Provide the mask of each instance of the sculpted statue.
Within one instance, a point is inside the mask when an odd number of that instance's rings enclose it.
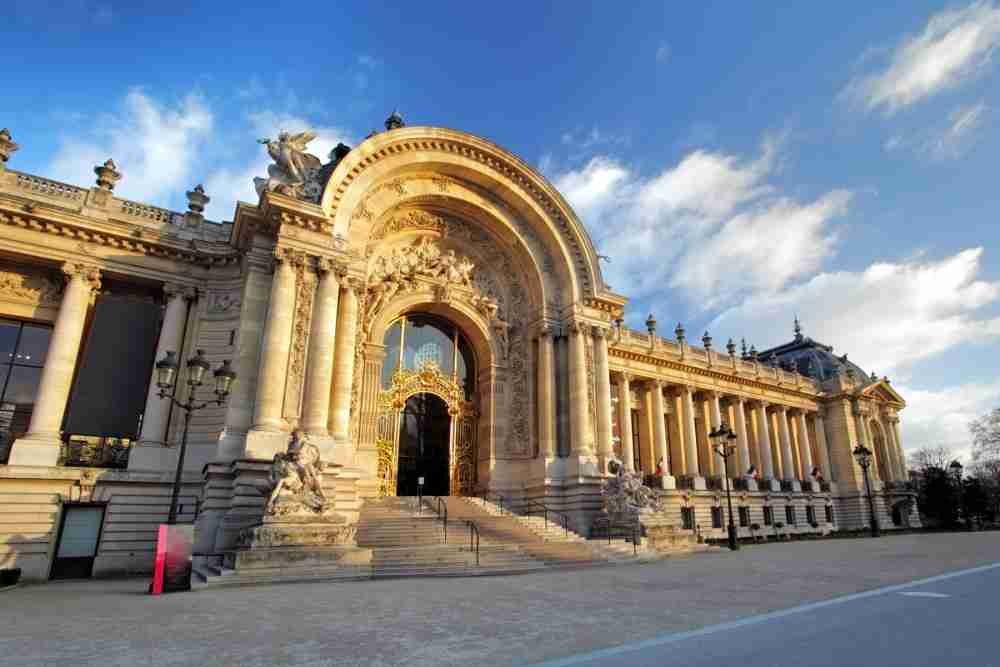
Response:
[[[614,459],[608,462],[609,471],[616,476],[609,479],[602,490],[604,497],[606,511],[610,514],[625,514],[636,515],[640,513],[650,513],[660,509],[660,501],[650,488],[646,487],[638,474],[627,472],[623,463]]]
[[[320,458],[319,449],[309,441],[305,433],[296,429],[286,451],[275,454],[271,468],[267,487],[268,499],[265,506],[265,515],[276,516],[310,514],[322,514],[328,509],[326,497],[322,487],[322,472],[324,465]]]
[[[255,178],[254,182],[258,195],[265,191],[272,191],[292,197],[314,201],[321,195],[322,187],[319,178],[322,165],[320,159],[306,152],[306,145],[315,138],[316,134],[308,131],[293,135],[282,130],[276,139],[261,139],[257,142],[265,145],[268,153],[275,163],[268,167],[268,178]]]

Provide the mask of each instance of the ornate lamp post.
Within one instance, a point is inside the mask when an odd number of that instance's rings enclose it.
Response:
[[[875,511],[868,472],[869,467],[872,461],[872,452],[862,444],[860,442],[854,449],[852,453],[860,467],[862,468],[871,520],[871,531],[872,537],[880,537],[880,529]]]
[[[737,539],[737,533],[732,509],[731,496],[731,484],[728,472],[728,459],[736,450],[735,442],[737,438],[736,434],[723,421],[717,428],[708,434],[716,453],[722,457],[724,462],[724,475],[728,509],[728,547],[732,550],[739,550],[739,545]]]
[[[954,460],[949,464],[949,469],[953,475],[956,488],[957,502],[956,504],[958,513],[965,517],[967,525],[970,525],[964,507],[964,497],[962,485],[962,480],[963,466],[958,460]]]
[[[167,351],[162,359],[155,364],[158,390],[160,399],[169,399],[174,405],[183,410],[185,419],[181,444],[177,464],[167,524],[176,524],[179,493],[188,437],[189,424],[192,413],[214,403],[220,406],[224,404],[231,390],[231,386],[237,375],[232,369],[230,360],[225,360],[214,373],[216,399],[200,403],[194,401],[196,388],[203,384],[206,371],[210,370],[210,365],[205,358],[203,350],[197,350],[197,354],[186,362],[188,373],[186,381],[189,388],[188,397],[185,402],[178,401],[172,394],[179,364],[174,351]]]

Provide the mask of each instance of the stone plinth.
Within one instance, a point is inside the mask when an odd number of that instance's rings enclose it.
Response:
[[[663,523],[652,523],[648,525],[644,524],[644,530],[646,537],[646,543],[649,548],[661,552],[668,551],[689,550],[697,547],[697,539],[692,531],[683,530],[674,525],[670,525]]]
[[[359,548],[356,543],[356,524],[348,523],[344,517],[336,514],[324,515],[293,517],[268,517],[259,525],[244,529],[239,533],[237,550],[227,556],[225,565],[239,572],[260,569],[289,571],[321,567],[325,569],[344,567],[353,569],[371,564],[372,549]]]

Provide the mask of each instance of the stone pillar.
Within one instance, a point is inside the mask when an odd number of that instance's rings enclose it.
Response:
[[[555,422],[556,418],[555,409],[556,391],[555,386],[553,333],[550,327],[544,325],[539,332],[538,349],[537,387],[539,424],[539,454],[544,459],[553,459],[556,455]]]
[[[340,294],[335,352],[334,381],[332,396],[332,408],[330,418],[330,429],[337,445],[347,445],[350,441],[350,417],[356,346],[356,335],[358,311],[358,283],[348,279]]]
[[[708,425],[708,429],[706,435],[708,457],[711,462],[710,467],[713,472],[722,478],[729,474],[725,467],[724,459],[716,453],[710,438],[707,437],[707,433],[709,433],[716,429],[723,422],[719,392],[708,392],[708,400],[711,424]]]
[[[813,468],[813,460],[812,456],[811,445],[808,434],[808,430],[804,411],[799,411],[797,415],[797,422],[799,454],[803,469],[803,479],[812,481],[811,473]]]
[[[654,439],[654,466],[658,466],[661,460],[665,463],[663,467],[665,473],[669,473],[669,459],[667,450],[666,427],[664,416],[663,387],[661,381],[653,380],[648,383],[648,389],[651,393],[653,435]]]
[[[593,433],[590,421],[590,405],[588,387],[587,359],[585,343],[587,328],[580,323],[573,323],[570,328],[569,344],[570,348],[569,371],[569,397],[571,421],[571,456],[588,457],[593,455]]]
[[[319,279],[314,302],[314,310],[311,323],[305,391],[302,406],[302,428],[311,435],[321,437],[328,436],[329,409],[333,375],[334,351],[336,339],[340,284],[336,269],[332,261],[322,257],[317,264]]]
[[[157,469],[162,467],[160,452],[149,450],[165,445],[167,427],[172,404],[170,400],[159,397],[159,388],[156,383],[156,372],[155,367],[148,388],[140,436],[129,457],[128,467],[132,470],[145,469]],[[175,352],[179,361],[183,358],[183,339],[187,322],[188,302],[195,294],[193,289],[173,284],[164,284],[163,291],[168,296],[154,359],[158,361],[164,357],[167,351]]]
[[[822,475],[826,481],[832,481],[832,472],[825,429],[825,422],[821,413],[817,412],[814,417],[814,423],[816,436],[817,454]]]
[[[630,375],[622,372],[619,377],[618,391],[619,401],[619,432],[621,440],[621,449],[625,467],[628,472],[635,472],[634,460],[635,456],[633,442],[632,419],[631,388]]]
[[[295,286],[295,271],[292,265],[292,256],[278,247],[274,252],[275,263],[267,316],[263,336],[252,431],[277,432],[285,430],[286,425],[282,417],[282,412],[290,350],[296,291]]]
[[[67,263],[62,266],[67,282],[51,337],[27,434],[14,442],[7,465],[56,466],[60,455],[62,422],[71,388],[87,315],[94,293],[100,286],[100,272],[96,267],[77,263]]]
[[[904,451],[901,443],[899,421],[898,417],[892,417],[890,420],[890,425],[889,429],[892,435],[893,445],[897,451],[900,464],[900,479],[903,481],[909,481],[908,469]]]
[[[682,399],[686,468],[686,474],[695,477],[699,476],[696,427],[695,422],[695,412],[693,396],[694,388],[690,386],[682,386]]]
[[[607,472],[607,463],[614,455],[612,436],[612,410],[610,380],[610,371],[608,362],[607,331],[601,327],[593,327],[592,331],[593,335],[594,354],[596,381],[596,390],[595,395],[597,411],[597,452],[601,471]]]
[[[760,473],[763,478],[771,480],[776,479],[771,451],[771,442],[769,416],[767,412],[768,402],[761,401],[756,404],[755,409],[757,418],[758,434],[758,455],[761,462],[761,469]]]
[[[854,406],[853,414],[855,421],[855,429],[857,438],[857,442],[852,445],[852,449],[859,443],[864,444],[872,453],[871,463],[868,470],[869,479],[873,481],[878,480],[877,453],[865,423],[863,414],[858,406]]]
[[[777,409],[779,440],[781,448],[781,461],[782,480],[787,481],[794,481],[796,478],[791,442],[790,432],[786,406],[780,405]]]
[[[732,427],[737,436],[737,458],[739,467],[737,476],[742,477],[749,468],[751,464],[750,459],[748,434],[746,429],[747,421],[745,411],[745,399],[740,396],[736,396],[733,402],[736,423]]]

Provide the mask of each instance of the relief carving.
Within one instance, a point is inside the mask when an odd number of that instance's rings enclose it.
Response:
[[[60,303],[62,292],[62,286],[57,282],[41,274],[26,274],[10,271],[0,271],[0,296],[7,300],[21,302],[36,305],[53,306],[57,307]]]

